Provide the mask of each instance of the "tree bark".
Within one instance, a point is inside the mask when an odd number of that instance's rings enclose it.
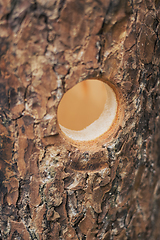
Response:
[[[25,239],[39,239],[92,240],[96,239],[109,240],[131,240],[140,239],[156,240],[160,239],[160,149],[160,121],[159,117],[160,101],[160,2],[156,0],[56,0],[28,0],[0,0],[0,138],[0,239],[4,240]],[[63,138],[58,127],[56,115],[58,103],[65,92],[79,82],[90,77],[96,77],[111,82],[120,93],[124,115],[122,120],[112,138],[106,138],[102,145],[97,138],[96,147],[89,148],[86,142],[83,148]]]

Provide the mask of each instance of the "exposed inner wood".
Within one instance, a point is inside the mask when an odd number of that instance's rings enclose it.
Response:
[[[85,141],[92,140],[100,136],[108,130],[111,126],[115,118],[117,110],[117,103],[116,96],[113,90],[110,86],[103,82],[95,79],[89,79],[78,84],[68,91],[64,96],[61,101],[59,105],[58,112],[58,119],[60,126],[61,130],[70,138],[74,140]]]
[[[57,114],[58,120],[60,125],[71,130],[81,130],[85,128],[99,118],[104,109],[105,101],[106,103],[107,94],[106,89],[104,83],[98,80],[93,80],[89,79],[79,83],[67,92],[64,95],[59,105],[58,110],[58,116]]]

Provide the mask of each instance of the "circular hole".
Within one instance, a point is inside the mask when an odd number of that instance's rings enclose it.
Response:
[[[73,140],[80,141],[89,141],[93,140],[102,135],[109,130],[113,123],[116,116],[118,103],[117,102],[116,95],[112,87],[106,83],[99,80],[89,79],[79,83],[65,93],[60,102],[57,113],[58,123],[61,130],[66,136]]]

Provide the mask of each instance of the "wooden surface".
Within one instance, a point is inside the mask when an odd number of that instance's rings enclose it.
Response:
[[[156,240],[160,239],[160,148],[160,121],[159,117],[160,99],[160,2],[149,0],[118,1],[114,0],[54,0],[20,1],[0,0],[0,119],[0,239],[15,240],[41,239],[90,240],[98,239],[107,240],[111,239],[116,240]],[[113,137],[105,140],[102,145],[97,139],[98,150],[90,149],[87,145],[83,150],[76,147],[62,137],[57,124],[56,112],[59,101],[65,92],[79,82],[87,78],[96,76],[108,80],[121,92],[123,100],[124,118]]]

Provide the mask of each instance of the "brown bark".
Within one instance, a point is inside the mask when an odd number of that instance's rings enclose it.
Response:
[[[8,1],[0,0],[0,115],[0,239],[25,239],[63,239],[67,240],[88,239],[118,240],[143,239],[156,240],[160,239],[160,182],[159,178],[160,170],[160,122],[159,118],[160,100],[160,2],[148,0],[98,0],[46,0],[31,1],[26,0]],[[57,125],[56,113],[58,104],[63,94],[77,83],[91,76],[106,79],[114,85],[122,94],[124,113],[123,120],[113,137],[105,139],[102,145],[97,141],[95,149],[87,146],[82,149],[62,137]]]

